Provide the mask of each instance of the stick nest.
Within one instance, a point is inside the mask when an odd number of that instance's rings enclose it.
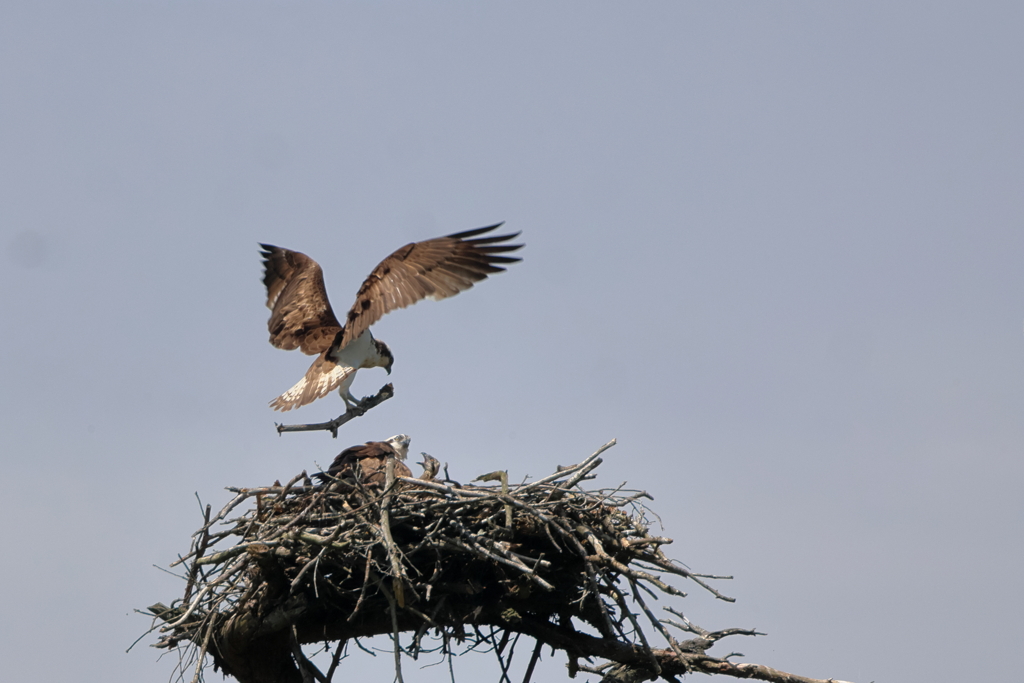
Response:
[[[686,595],[665,580],[672,576],[690,580],[722,599],[729,600],[705,581],[716,577],[694,574],[665,555],[662,548],[672,540],[651,533],[646,492],[615,489],[584,490],[578,484],[590,478],[609,444],[581,463],[529,484],[471,485],[394,476],[392,467],[383,487],[352,479],[316,485],[303,473],[285,485],[243,489],[215,516],[207,505],[203,527],[194,534],[190,552],[175,563],[186,567],[184,596],[167,607],[157,603],[148,612],[160,618],[158,648],[179,649],[183,670],[193,667],[199,679],[208,653],[218,668],[242,681],[261,679],[250,670],[260,658],[277,657],[278,680],[330,679],[348,640],[391,633],[400,677],[400,650],[414,657],[425,651],[494,647],[503,663],[508,641],[525,634],[537,640],[528,678],[544,643],[568,653],[570,674],[580,670],[597,672],[607,680],[642,680],[700,670],[713,673],[700,662],[725,662],[703,654],[716,639],[742,630],[707,633],[670,609],[681,621],[658,618],[648,607],[644,598]],[[331,669],[324,675],[302,654],[301,643],[340,641]],[[699,635],[679,643],[667,632],[667,624]],[[598,667],[578,660],[595,656],[608,661]],[[652,649],[648,631],[668,647]],[[256,500],[254,506],[234,517],[243,502]]]

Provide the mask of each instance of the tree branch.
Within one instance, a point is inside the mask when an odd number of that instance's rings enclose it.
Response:
[[[379,390],[377,394],[365,398],[356,405],[348,409],[345,413],[331,421],[319,423],[291,425],[277,424],[276,428],[279,434],[286,432],[313,431],[322,430],[331,431],[333,438],[337,438],[338,428],[349,421],[364,414],[374,407],[394,396],[394,389],[393,384],[389,383]]]

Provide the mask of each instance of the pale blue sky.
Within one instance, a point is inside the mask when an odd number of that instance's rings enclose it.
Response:
[[[123,653],[148,622],[130,610],[179,596],[181,585],[163,572],[200,522],[194,491],[216,507],[228,498],[223,486],[262,485],[329,461],[342,447],[404,431],[463,480],[502,467],[514,478],[545,475],[618,437],[596,483],[649,490],[677,558],[699,571],[737,576],[721,588],[739,602],[717,604],[694,589],[681,607],[706,628],[755,627],[769,636],[721,645],[757,662],[808,676],[856,681],[1015,680],[1024,606],[1024,273],[1024,5],[1012,2],[293,3],[289,2],[6,2],[0,5],[0,318],[0,423],[5,477],[0,656],[10,680],[165,681],[175,664],[144,645]],[[276,435],[267,402],[301,377],[309,358],[269,346],[257,241],[305,251],[323,265],[335,308],[347,308],[360,281],[382,256],[407,242],[498,222],[524,234],[524,262],[463,296],[394,313],[374,328],[397,356],[393,373],[362,371],[352,390],[362,396],[393,380],[397,397],[344,429],[337,442],[321,434]],[[332,396],[287,417],[315,422],[339,414],[342,401]],[[446,671],[411,669],[407,681],[445,680]],[[562,677],[564,658],[549,658],[546,681]],[[367,657],[347,664],[368,672]]]

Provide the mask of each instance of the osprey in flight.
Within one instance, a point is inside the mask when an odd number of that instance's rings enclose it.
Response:
[[[368,328],[388,312],[414,304],[424,298],[440,300],[467,290],[490,274],[506,270],[498,265],[516,262],[521,258],[500,255],[519,249],[524,245],[505,243],[520,233],[481,237],[504,224],[499,224],[406,245],[385,258],[363,282],[343,324],[336,317],[329,303],[320,266],[305,254],[262,243],[265,270],[263,281],[267,290],[267,305],[272,311],[268,324],[271,345],[286,350],[300,348],[305,354],[318,356],[301,380],[269,404],[276,410],[286,411],[309,403],[338,388],[347,408],[359,403],[350,392],[350,387],[359,368],[383,367],[390,373],[394,359],[387,345],[373,337]]]

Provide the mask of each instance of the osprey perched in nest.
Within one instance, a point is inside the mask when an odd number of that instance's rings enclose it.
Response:
[[[317,473],[313,477],[322,483],[327,483],[335,479],[354,479],[365,485],[376,485],[383,486],[386,482],[386,468],[388,459],[395,458],[394,471],[395,477],[413,477],[405,462],[411,440],[408,435],[400,434],[381,442],[373,441],[360,445],[349,447],[336,456],[326,473]],[[432,457],[425,454],[423,479],[431,479],[437,474],[439,463]]]
[[[398,434],[384,441],[373,441],[347,448],[337,455],[326,473],[315,474],[314,477],[323,483],[328,483],[333,478],[356,478],[366,484],[384,484],[386,477],[385,469],[388,458],[395,458],[395,476],[411,477],[412,473],[404,463],[407,456],[411,438],[403,434]]]
[[[506,270],[498,265],[516,262],[522,259],[500,255],[521,248],[522,244],[504,244],[520,233],[481,237],[504,223],[406,245],[383,260],[366,279],[358,290],[356,301],[346,315],[344,324],[338,321],[329,303],[320,266],[305,254],[262,243],[265,273],[263,280],[267,290],[267,305],[272,311],[268,324],[271,345],[286,350],[300,348],[305,354],[318,356],[300,381],[269,404],[276,410],[285,411],[305,405],[338,388],[347,408],[359,403],[349,391],[357,370],[363,368],[384,367],[390,375],[393,356],[387,345],[373,337],[368,328],[386,314],[428,298],[440,300],[467,290],[490,274]]]

